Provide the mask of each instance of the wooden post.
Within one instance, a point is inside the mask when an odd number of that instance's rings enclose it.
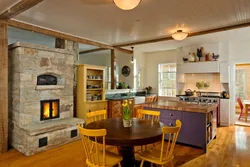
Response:
[[[8,41],[7,24],[1,23],[0,24],[0,152],[7,152],[8,146]]]
[[[111,89],[116,89],[116,59],[115,50],[113,49],[111,49]]]

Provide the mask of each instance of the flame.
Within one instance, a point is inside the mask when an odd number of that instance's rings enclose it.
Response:
[[[52,117],[54,117],[58,116],[58,102],[52,102]]]
[[[44,109],[43,114],[44,118],[49,118],[50,116],[50,110],[49,112],[50,104],[48,103],[44,103],[43,106]]]
[[[57,116],[58,116],[59,112],[58,114],[58,102],[52,102],[52,111],[50,111],[50,102],[45,102],[47,103],[43,103],[43,110],[44,108],[43,112],[43,116],[46,120],[46,118],[50,118],[50,114],[51,114],[50,112],[52,112],[52,117],[53,118]]]

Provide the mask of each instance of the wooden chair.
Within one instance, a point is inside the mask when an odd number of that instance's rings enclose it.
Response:
[[[137,118],[141,119],[145,119],[159,122],[160,118],[160,111],[156,111],[148,110],[139,109],[137,113]]]
[[[107,118],[107,114],[106,110],[97,110],[99,111],[95,111],[86,113],[86,125],[92,122],[100,120],[105,119]]]
[[[160,111],[156,111],[148,110],[138,109],[137,116],[137,118],[141,119],[145,119],[159,122],[160,118]],[[141,146],[141,151],[143,150],[143,146]],[[147,145],[145,145],[145,149],[147,149]],[[139,149],[136,153],[140,151]],[[154,142],[153,145],[154,146],[155,146]]]
[[[114,166],[118,164],[118,167],[122,167],[121,166],[120,162],[122,161],[122,157],[116,154],[106,151],[105,146],[106,148],[105,142],[106,130],[104,129],[93,130],[82,128],[79,124],[78,126],[79,132],[81,137],[84,150],[86,157],[86,163],[87,167],[110,167]],[[97,143],[97,142],[101,142],[102,143],[101,148]]]
[[[180,120],[176,120],[176,127],[163,127],[162,130],[163,133],[162,138],[161,149],[152,148],[144,151],[145,152],[142,152],[140,156],[142,160],[141,163],[140,167],[143,167],[144,161],[152,162],[151,163],[151,167],[153,163],[154,164],[161,165],[162,167],[167,164],[170,163],[172,167],[174,166],[173,161],[174,158],[173,153],[176,141],[177,141],[178,135],[181,128],[182,124]],[[164,140],[167,135],[168,139],[168,140],[166,144],[165,141]],[[168,147],[164,147],[165,143]]]
[[[241,109],[240,114],[238,120],[240,120],[240,117],[241,119],[243,112],[244,114],[244,107],[242,101],[240,97],[239,98],[238,96],[237,101],[240,107],[240,111]],[[249,107],[248,110],[249,111],[250,111]]]

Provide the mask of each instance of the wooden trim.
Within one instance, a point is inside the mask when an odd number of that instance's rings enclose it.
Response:
[[[229,26],[213,29],[197,32],[189,33],[188,37],[190,37],[202,35],[213,33],[226,31],[236,29],[247,27],[249,27],[250,26],[250,22],[245,23],[241,24],[240,24]],[[127,43],[122,44],[114,45],[114,47],[122,47],[138,45],[152,43],[164,41],[172,40],[174,39],[171,36],[160,38],[148,40],[135,42]]]
[[[2,13],[1,12],[0,19],[8,20],[25,11],[29,9],[34,6],[43,1],[44,0],[22,0],[20,1],[13,6],[8,9]]]
[[[0,21],[0,152],[7,152],[8,144],[8,39],[7,24],[1,23]]]
[[[79,54],[85,54],[95,52],[106,50],[109,50],[105,48],[98,48],[96,49],[88,50],[84,51],[80,51]]]
[[[111,89],[116,89],[116,56],[115,51],[113,48],[111,51]]]
[[[88,50],[79,52],[79,54],[85,54],[95,52],[106,50],[109,50],[105,48],[98,48],[96,49]],[[117,47],[112,48],[115,50],[129,54],[133,54],[133,51],[131,50],[121,48]]]
[[[126,49],[118,47],[114,47],[115,50],[129,54],[133,54],[133,51],[131,50]]]
[[[60,38],[73,41],[80,43],[85,44],[96,46],[102,48],[112,49],[114,48],[110,45],[101,43],[94,41],[89,40],[84,38],[79,37],[64,33],[49,29],[37,26],[30,24],[29,24],[15,20],[11,20],[5,21],[2,20],[2,22],[4,22],[8,24],[8,26],[10,26],[22,29],[39,33],[51,36],[58,38]]]

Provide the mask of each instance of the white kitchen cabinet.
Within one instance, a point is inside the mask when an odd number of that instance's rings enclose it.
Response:
[[[212,61],[210,62],[200,62],[188,63],[184,63],[179,66],[181,66],[179,70],[182,73],[219,73],[219,63],[216,61]]]
[[[229,83],[229,73],[230,69],[229,68],[229,64],[226,62],[222,62],[224,63],[220,63],[220,83]]]
[[[230,99],[220,99],[220,125],[223,126],[230,126]]]

